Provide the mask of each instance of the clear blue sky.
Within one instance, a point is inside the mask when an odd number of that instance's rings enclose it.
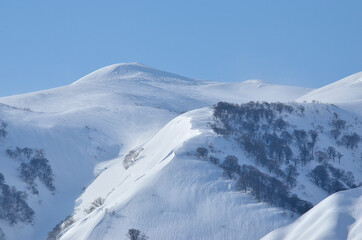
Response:
[[[285,1],[269,0],[231,1],[191,0],[187,1],[131,0],[104,0],[100,1],[56,0],[0,0],[0,96],[22,93],[66,85],[99,68],[110,64],[122,62],[140,62],[160,69],[194,78],[221,81],[241,81],[249,79],[261,79],[272,83],[316,87],[325,85],[353,73],[362,71],[362,0],[321,0]]]

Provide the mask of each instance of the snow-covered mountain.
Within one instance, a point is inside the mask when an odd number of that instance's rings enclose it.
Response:
[[[211,105],[221,100],[242,102],[247,100],[242,93],[254,93],[263,96],[263,100],[292,100],[310,91],[309,89],[274,85],[256,82],[233,83],[233,88],[226,84],[200,81],[157,70],[138,63],[112,65],[96,71],[68,86],[37,92],[15,96],[0,98],[0,120],[6,124],[7,135],[1,140],[1,153],[0,172],[5,176],[5,183],[27,193],[27,203],[35,211],[33,225],[18,223],[11,226],[5,220],[0,223],[1,227],[9,239],[43,239],[54,226],[72,212],[74,201],[101,170],[107,168],[108,161],[123,155],[147,141],[168,122],[183,112]],[[11,158],[6,150],[15,151],[18,146],[20,156],[23,149],[42,150],[51,167],[54,178],[55,191],[53,193],[45,188],[40,177],[35,174],[27,183],[19,176],[22,170],[21,165],[30,166],[31,156],[27,159],[23,157]],[[37,194],[32,193],[30,185],[37,185]],[[286,98],[282,93],[286,91],[290,93]]]
[[[347,77],[333,83],[312,91],[301,97],[296,101],[306,101],[310,102],[314,100],[319,101],[325,103],[333,103],[348,109],[352,111],[355,111],[361,115],[362,115],[362,107],[361,109],[362,101],[362,71],[351,75]]]
[[[362,92],[360,91],[362,87],[362,72],[359,72],[342,79],[333,83],[312,91],[298,99],[300,101],[305,101],[303,100],[310,101],[315,100],[328,103],[335,103],[346,102],[357,101],[361,100],[362,96]]]
[[[341,145],[339,148],[329,133],[333,128],[329,123],[334,117],[334,113],[344,116],[350,125],[349,132],[362,132],[360,120],[356,121],[355,116],[335,107],[315,104],[305,106],[302,114],[298,108],[299,104],[290,105],[295,109],[290,115],[285,110],[279,115],[290,127],[289,132],[299,129],[318,129],[322,124],[326,128],[318,130],[318,139],[314,151],[321,154],[329,147],[333,146],[345,155],[341,161],[329,159],[315,159],[308,163],[276,163],[272,159],[266,160],[275,166],[270,170],[268,163],[264,165],[242,147],[232,135],[224,136],[213,131],[211,126],[215,116],[213,108],[205,108],[186,113],[172,120],[150,140],[125,157],[114,160],[86,190],[76,202],[76,206],[71,226],[62,230],[61,239],[113,239],[126,233],[128,229],[136,228],[144,232],[152,239],[259,239],[272,230],[294,221],[299,214],[305,212],[306,200],[314,205],[329,195],[327,193],[348,188],[342,177],[351,174],[354,183],[362,182],[362,162],[360,158],[361,151],[355,148],[352,152]],[[251,193],[244,193],[239,186],[244,169],[258,169],[253,175],[260,174],[264,181],[276,181],[290,184],[287,175],[289,166],[295,166],[299,173],[291,187],[285,187],[290,193],[281,198],[270,200],[271,204],[258,202]],[[331,171],[330,186],[337,180],[340,184],[341,189],[324,188],[313,181],[313,174],[319,167]],[[225,166],[228,156],[236,156],[240,173],[234,172]],[[294,157],[298,158],[298,150],[291,145]],[[340,177],[336,178],[332,177],[332,171],[339,171]],[[236,174],[236,177],[224,177],[228,171]],[[250,184],[248,192],[256,189]],[[99,198],[103,204],[94,204]],[[285,209],[276,207],[283,205]],[[127,164],[131,158],[132,164]],[[261,198],[262,202],[269,200]],[[260,128],[260,133],[265,132]],[[291,195],[296,194],[296,198]]]
[[[339,192],[332,195],[325,199],[312,209],[293,223],[285,227],[275,230],[266,236],[261,240],[278,240],[283,239],[287,240],[322,239],[338,240],[341,239],[356,240],[361,239],[362,227],[362,188],[360,187],[355,189]]]
[[[130,228],[139,229],[152,239],[233,239],[242,237],[246,239],[257,239],[278,228],[291,223],[301,214],[336,190],[348,189],[362,182],[360,154],[362,149],[346,142],[355,133],[362,134],[360,117],[354,113],[328,104],[308,103],[223,105],[232,109],[247,106],[252,110],[272,112],[273,119],[269,125],[286,123],[284,130],[292,135],[292,140],[282,147],[289,147],[295,157],[287,160],[274,161],[275,153],[268,153],[268,165],[259,163],[256,157],[238,142],[238,129],[227,134],[216,131],[225,127],[225,119],[216,117],[217,103],[221,101],[240,104],[255,101],[279,102],[304,101],[313,91],[307,88],[275,85],[258,80],[250,80],[238,83],[223,83],[197,80],[165,72],[137,63],[111,65],[96,71],[67,86],[28,94],[0,98],[0,171],[5,177],[0,183],[3,188],[15,186],[21,203],[25,201],[35,213],[27,212],[33,218],[30,224],[18,216],[12,216],[18,222],[10,224],[9,216],[0,221],[0,227],[8,239],[45,239],[48,232],[52,231],[49,239],[59,238],[64,239],[108,239],[123,238]],[[265,181],[270,181],[278,185],[285,192],[270,201],[254,194],[255,186],[248,185],[246,194],[241,192],[240,177],[252,170]],[[295,161],[303,144],[299,145],[295,134],[303,134],[304,130],[307,134],[305,142],[309,152],[314,131],[318,133],[318,139],[313,148],[313,152],[304,163]],[[282,138],[279,130],[262,125],[264,121],[252,121],[257,125],[259,135],[268,134]],[[230,170],[224,160],[228,156],[235,156],[238,160],[234,167],[241,169],[229,175]],[[328,184],[321,184],[318,174],[311,174],[319,165],[318,170],[326,171],[329,176]],[[281,207],[280,196],[284,196],[288,203]],[[359,101],[358,95],[351,94],[351,101]],[[287,171],[288,166],[295,164],[298,168],[294,170]],[[238,113],[233,112],[230,116],[245,118]],[[357,106],[352,109],[358,113],[362,109]],[[231,126],[245,129],[237,123]],[[271,162],[276,163],[277,168],[272,167]],[[207,154],[201,154],[206,148]]]
[[[281,210],[256,203],[250,196],[244,196],[228,190],[231,186],[231,182],[222,179],[222,170],[204,161],[200,161],[190,155],[210,131],[206,126],[210,108],[187,113],[172,120],[149,141],[142,146],[142,150],[136,163],[126,170],[121,159],[115,162],[94,181],[77,201],[76,212],[73,217],[75,222],[69,230],[65,232],[61,239],[113,239],[118,236],[124,236],[128,229],[133,228],[141,229],[152,239],[231,239],[244,231],[251,238],[261,237],[260,233],[264,233],[290,222],[289,217],[283,217]],[[94,200],[99,198],[104,199],[103,205],[88,214],[85,210],[90,209]],[[263,226],[262,230],[249,228],[255,224]],[[246,209],[244,204],[249,205]]]

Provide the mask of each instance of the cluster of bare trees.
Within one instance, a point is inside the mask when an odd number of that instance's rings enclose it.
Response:
[[[34,211],[28,205],[26,201],[27,195],[24,191],[18,191],[15,187],[11,187],[6,184],[4,176],[0,172],[0,219],[7,221],[10,224],[16,224],[17,222],[28,223],[32,223],[34,216]]]
[[[7,149],[6,152],[9,157],[17,160],[21,163],[18,169],[19,175],[23,181],[27,183],[29,188],[33,194],[38,194],[37,186],[34,179],[39,179],[50,191],[54,193],[55,189],[54,182],[54,175],[48,159],[44,156],[44,151],[40,149],[22,148],[17,147],[14,149]]]

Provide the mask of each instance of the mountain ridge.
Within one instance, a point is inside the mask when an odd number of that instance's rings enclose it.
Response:
[[[352,101],[361,100],[362,98],[362,94],[359,90],[362,86],[362,72],[359,72],[348,76],[342,79],[322,87],[314,90],[301,97],[296,100],[299,101],[310,101],[315,100],[323,102],[336,103],[340,103]]]

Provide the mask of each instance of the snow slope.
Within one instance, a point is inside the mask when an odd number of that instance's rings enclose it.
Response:
[[[349,109],[358,113],[362,115],[362,72],[359,72],[342,79],[333,83],[312,91],[301,97],[296,100],[299,101],[306,101],[310,102],[314,100],[319,101],[325,103],[334,103],[338,105]]]
[[[75,239],[115,239],[126,234],[128,229],[135,228],[140,230],[152,239],[259,239],[270,231],[293,222],[298,216],[290,211],[257,202],[249,193],[244,193],[235,190],[235,181],[224,178],[222,169],[205,160],[199,159],[195,156],[195,149],[200,146],[207,147],[212,154],[222,160],[229,154],[237,156],[240,164],[250,164],[258,167],[260,171],[270,174],[266,168],[259,166],[229,139],[219,136],[211,130],[210,124],[213,120],[211,107],[188,112],[172,120],[151,139],[139,147],[140,152],[135,163],[126,170],[123,166],[123,157],[115,159],[84,192],[77,200],[73,217],[76,222],[69,228],[64,229],[60,235],[62,240]],[[329,118],[336,112],[350,123],[356,124],[349,130],[362,133],[361,122],[355,119],[355,115],[332,106],[305,104],[305,114],[295,113],[284,118],[299,129],[309,129],[320,124],[325,126],[325,134],[321,134],[317,150],[322,150],[332,144],[327,134]],[[314,161],[299,170],[298,185],[291,190],[300,197],[315,204],[327,197],[328,193],[314,184],[308,175],[319,162]],[[362,164],[359,160],[360,150],[349,151],[338,148],[344,155],[344,160],[340,163],[332,163],[337,167],[354,173],[357,182],[362,181]],[[87,212],[93,201],[99,197],[104,199],[104,203],[91,212]]]
[[[338,240],[342,239],[355,240],[361,239],[362,235],[362,188],[360,187],[355,189],[339,192],[332,195],[325,199],[316,206],[293,223],[287,226],[274,231],[262,238],[262,240],[302,240],[306,239],[315,240]]]
[[[0,172],[4,174],[7,183],[27,192],[26,184],[19,179],[18,172],[19,163],[5,155],[5,150],[17,147],[25,147],[43,149],[55,174],[55,195],[51,194],[38,182],[39,195],[28,194],[28,204],[36,211],[34,226],[19,224],[12,227],[0,221],[0,226],[10,239],[44,239],[46,234],[53,226],[72,212],[74,201],[85,187],[89,185],[99,173],[113,164],[112,160],[143,144],[153,136],[168,122],[183,112],[214,104],[218,101],[244,102],[256,95],[258,100],[279,101],[291,101],[309,92],[311,89],[275,85],[256,81],[249,81],[238,83],[218,83],[195,80],[162,71],[137,63],[111,65],[96,71],[68,86],[15,96],[0,98],[0,119],[8,124],[8,134],[0,144]]]
[[[136,164],[125,170],[122,164],[122,159],[118,159],[94,181],[77,201],[74,217],[75,223],[60,239],[113,239],[124,236],[128,229],[135,228],[142,230],[152,239],[257,239],[273,229],[291,222],[294,218],[290,216],[282,210],[255,201],[251,196],[230,190],[233,183],[229,180],[225,180],[222,176],[222,170],[189,154],[208,137],[215,135],[207,126],[211,112],[210,108],[192,111],[175,118],[150,140],[142,146],[143,149]],[[104,204],[89,214],[83,211],[90,206],[92,201],[100,196],[105,199]]]

